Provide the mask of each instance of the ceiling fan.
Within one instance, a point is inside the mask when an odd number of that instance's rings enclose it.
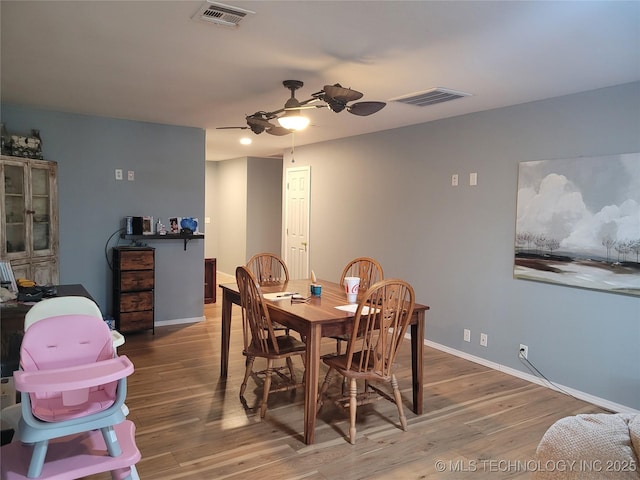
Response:
[[[285,135],[291,133],[291,130],[285,128],[272,123],[269,121],[278,117],[267,112],[259,111],[245,117],[247,126],[241,126],[217,127],[217,129],[249,129],[256,134],[259,134],[266,131],[268,134],[279,136]]]
[[[298,80],[284,80],[283,86],[291,91],[291,96],[286,102],[283,108],[271,112],[259,111],[245,117],[248,126],[228,127],[218,127],[218,129],[249,129],[257,134],[264,132],[274,135],[285,135],[292,132],[295,128],[285,128],[287,117],[293,117],[296,111],[312,108],[321,108],[326,107],[337,114],[345,110],[355,115],[362,116],[367,116],[377,112],[385,106],[386,102],[370,101],[351,103],[363,97],[362,92],[343,87],[337,83],[333,85],[325,85],[321,91],[314,93],[308,100],[298,101],[295,96],[295,92],[305,84]],[[275,119],[280,125],[270,122]]]
[[[327,107],[335,113],[339,113],[345,109],[350,113],[360,116],[367,116],[377,112],[383,108],[386,104],[385,102],[375,101],[367,101],[348,104],[363,97],[362,93],[353,89],[344,87],[337,83],[333,85],[325,85],[323,90],[313,94],[311,99],[300,102],[301,107],[319,101],[325,102],[325,105],[310,105],[317,108]]]

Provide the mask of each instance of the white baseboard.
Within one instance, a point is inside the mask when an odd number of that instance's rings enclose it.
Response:
[[[205,315],[200,317],[185,318],[175,319],[161,320],[155,322],[155,326],[164,326],[182,324],[202,322],[206,319]]]
[[[490,368],[525,380],[551,389],[565,393],[579,399],[618,413],[640,413],[640,411],[624,405],[618,404],[602,398],[565,386],[556,384],[552,384],[543,379],[533,375],[475,356],[426,339],[424,341],[425,345],[436,349]],[[406,338],[411,338],[407,333]]]

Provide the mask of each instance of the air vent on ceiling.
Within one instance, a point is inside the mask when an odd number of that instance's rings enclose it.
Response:
[[[240,22],[249,14],[254,14],[255,12],[237,7],[207,0],[207,1],[192,18],[193,19],[230,27],[237,27]]]
[[[390,101],[408,104],[422,107],[453,100],[467,96],[471,96],[472,94],[437,87],[439,88],[433,88],[426,91],[411,94],[391,99]]]

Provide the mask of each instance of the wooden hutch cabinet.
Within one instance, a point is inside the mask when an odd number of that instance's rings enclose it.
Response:
[[[0,260],[10,261],[15,278],[28,278],[40,285],[59,284],[57,169],[57,162],[1,155],[0,160],[0,242]]]
[[[205,258],[205,269],[204,292],[204,303],[207,304],[216,302],[216,258]]]
[[[150,247],[113,247],[113,314],[116,324],[116,329],[121,332],[127,332],[154,329],[154,299],[155,269],[155,249]]]

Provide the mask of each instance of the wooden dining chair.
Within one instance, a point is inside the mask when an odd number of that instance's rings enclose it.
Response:
[[[270,253],[259,253],[252,256],[246,264],[247,268],[251,271],[257,280],[260,286],[277,285],[283,285],[283,289],[289,281],[289,272],[284,260],[277,255]],[[274,321],[273,326],[276,331],[284,331],[288,335],[290,332],[289,328],[285,327]]]
[[[323,357],[323,361],[329,368],[318,396],[318,413],[322,406],[324,397],[335,371],[350,381],[348,397],[343,396],[335,400],[337,404],[350,410],[349,442],[354,445],[356,436],[356,411],[358,406],[371,402],[382,396],[397,405],[402,430],[406,431],[407,424],[402,405],[402,400],[394,370],[394,362],[399,348],[402,343],[415,306],[415,298],[413,289],[407,282],[397,279],[389,279],[376,283],[364,293],[359,303],[354,317],[353,332],[358,334],[351,335],[345,355],[330,355]],[[393,392],[392,396],[373,383],[382,381],[388,382]],[[357,387],[357,380],[364,381],[364,390],[359,393]]]
[[[292,356],[300,356],[303,362],[306,350],[306,345],[295,337],[288,335],[276,335],[270,317],[268,310],[263,300],[261,290],[257,280],[251,271],[246,266],[239,266],[236,270],[236,279],[240,295],[242,310],[244,347],[243,353],[247,358],[245,374],[240,390],[240,397],[243,398],[248,379],[253,373],[265,375],[262,399],[260,407],[260,418],[264,418],[267,408],[268,397],[271,392],[290,390],[300,387],[304,384],[296,381],[292,360]],[[256,357],[266,358],[267,362],[266,370],[259,372],[253,372],[253,366]],[[274,368],[274,361],[285,359],[289,377],[282,373],[285,367]],[[277,387],[272,388],[272,377],[273,371],[277,373],[284,382]]]
[[[344,267],[339,284],[344,287],[345,277],[360,277],[359,294],[359,298],[365,292],[374,284],[384,278],[382,266],[375,259],[367,257],[359,257],[352,260]],[[341,352],[341,343],[349,341],[349,335],[339,335],[330,337],[336,340],[336,351],[339,356]]]
[[[289,280],[289,272],[284,260],[277,255],[270,253],[260,253],[251,257],[246,264],[247,268],[253,273],[260,286],[279,284],[286,284]]]

